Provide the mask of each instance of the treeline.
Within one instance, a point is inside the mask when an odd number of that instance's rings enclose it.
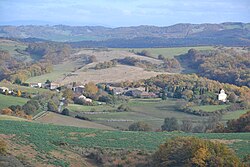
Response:
[[[131,57],[126,57],[122,59],[118,59],[117,62],[121,64],[132,66],[135,66],[147,69],[154,70],[158,68],[157,65],[158,64],[154,64],[149,61],[145,60],[141,60],[137,58]]]
[[[250,53],[248,49],[242,50],[235,49],[219,49],[207,51],[198,51],[194,49],[190,49],[186,55],[180,56],[180,61],[188,64],[191,68],[196,70],[198,74],[204,77],[226,83],[234,84],[240,86],[246,86],[250,87]]]
[[[167,38],[169,39],[158,37],[138,37],[131,39],[111,39],[104,41],[89,41],[71,42],[67,43],[69,44],[73,47],[79,48],[84,47],[94,48],[98,47],[119,48],[150,48],[169,47],[173,47],[204,46],[213,45],[234,46],[249,46],[249,41],[236,37],[222,37],[224,36],[218,37],[199,37],[177,38]]]
[[[24,50],[17,49],[16,51],[21,54],[23,55],[30,56],[32,60],[24,61],[19,61],[17,57],[13,56],[7,51],[0,50],[0,80],[6,79],[14,83],[20,84],[27,80],[28,78],[41,75],[52,72],[53,70],[53,64],[56,64],[61,62],[68,58],[70,54],[72,51],[70,46],[65,44],[55,43],[48,43],[44,42],[42,43],[30,43],[26,49]]]
[[[49,60],[53,63],[51,64],[57,64],[64,61],[69,56],[72,51],[70,46],[66,44],[50,42],[40,42],[38,43],[30,43],[25,51],[32,55],[37,59],[39,60],[42,59]]]
[[[101,62],[95,65],[94,69],[98,70],[101,69],[105,69],[117,66],[117,61],[116,60],[113,60],[109,61]]]

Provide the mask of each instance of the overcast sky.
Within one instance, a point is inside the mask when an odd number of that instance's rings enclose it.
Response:
[[[11,24],[15,25],[28,24],[48,24],[52,25],[56,24],[77,25],[96,25],[112,27],[127,26],[147,25],[166,26],[178,23],[210,23],[233,22],[250,22],[250,0],[172,0],[0,0],[0,25]]]

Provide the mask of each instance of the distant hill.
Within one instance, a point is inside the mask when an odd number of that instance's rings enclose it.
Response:
[[[250,46],[250,23],[246,23],[230,22],[231,23],[211,24],[178,24],[164,27],[150,26],[139,26],[125,27],[111,28],[99,26],[68,26],[64,25],[46,26],[35,26],[31,25],[23,26],[0,26],[0,37],[17,38],[42,39],[63,42],[73,42],[86,41],[78,45],[87,46],[112,47],[164,47],[168,46],[207,45]],[[73,46],[78,46],[77,43]]]

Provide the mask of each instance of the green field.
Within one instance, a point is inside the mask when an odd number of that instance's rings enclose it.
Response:
[[[0,87],[6,87],[13,90],[20,90],[21,92],[34,93],[34,94],[41,93],[52,93],[50,90],[46,89],[38,88],[34,88],[23,86],[18,85],[9,83],[1,82],[0,83]]]
[[[193,49],[202,50],[210,50],[214,48],[211,46],[200,46],[198,47],[181,47],[165,48],[139,48],[141,49],[135,48],[130,48],[126,49],[122,48],[116,49],[117,48],[112,48],[112,50],[125,50],[129,51],[130,50],[134,50],[135,52],[139,52],[143,50],[145,50],[149,51],[151,57],[158,58],[159,53],[160,54],[164,56],[166,58],[172,58],[181,54],[187,53],[189,49]]]
[[[59,143],[63,142],[68,144],[70,146],[76,146],[88,148],[109,148],[114,149],[145,150],[152,151],[156,150],[158,146],[162,143],[168,138],[175,136],[195,136],[206,139],[218,139],[226,141],[230,141],[229,147],[233,148],[240,157],[250,154],[250,133],[230,133],[226,134],[218,133],[194,134],[188,133],[166,132],[132,132],[112,131],[108,131],[93,129],[87,129],[72,127],[60,126],[45,124],[34,123],[30,122],[18,121],[0,120],[0,134],[16,134],[13,140],[19,143],[33,145],[33,148],[39,152],[43,153],[47,153],[55,149],[60,149]]]
[[[231,105],[204,105],[202,106],[197,106],[191,107],[196,110],[201,110],[207,112],[212,112],[217,110],[224,109],[229,106]]]
[[[134,99],[129,101],[126,105],[133,111],[129,112],[110,112],[103,114],[84,114],[84,116],[98,123],[99,123],[116,128],[126,129],[131,123],[138,121],[144,121],[148,123],[153,129],[159,129],[164,122],[164,118],[169,117],[175,117],[179,120],[190,119],[194,122],[199,122],[201,119],[201,117],[186,113],[177,111],[176,108],[176,100],[172,99],[168,99],[164,101],[160,99]],[[87,106],[77,105],[73,104],[68,107],[71,111],[76,112],[84,112],[93,110],[97,111],[101,111],[111,109],[116,109],[118,106],[113,107],[108,105],[94,106]],[[128,121],[119,121],[116,120],[126,120]],[[117,121],[109,121],[111,120],[115,120]]]
[[[239,110],[235,111],[226,113],[223,115],[222,120],[227,121],[227,120],[236,119],[240,117],[242,115],[249,111],[250,110]]]
[[[0,109],[6,108],[12,105],[22,105],[26,103],[29,99],[18,97],[14,97],[10,95],[6,95],[8,96],[1,94],[0,95]]]
[[[47,79],[53,81],[54,81],[60,78],[62,79],[68,74],[75,70],[75,68],[76,68],[82,65],[80,65],[76,62],[64,62],[64,63],[56,65],[53,66],[53,71],[50,73],[45,74],[40,76],[37,76],[29,78],[26,82],[28,83],[35,82],[40,82],[44,83]]]

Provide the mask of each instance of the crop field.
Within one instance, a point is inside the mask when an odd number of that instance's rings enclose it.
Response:
[[[8,95],[7,96],[2,94],[0,94],[0,109],[6,108],[12,105],[22,105],[26,103],[29,99],[19,97],[15,97]]]
[[[19,143],[33,145],[33,148],[38,152],[47,153],[51,153],[53,150],[60,149],[60,143],[66,143],[70,146],[76,146],[86,148],[103,148],[117,149],[140,150],[153,151],[157,149],[157,147],[167,139],[176,136],[195,136],[206,139],[218,140],[219,141],[226,144],[233,149],[234,149],[239,156],[242,157],[250,153],[250,133],[227,133],[229,134],[221,133],[210,133],[202,134],[204,133],[196,134],[187,133],[169,132],[143,132],[109,131],[93,129],[86,129],[74,127],[60,126],[36,123],[30,122],[18,121],[0,120],[0,134],[11,135],[16,134],[11,140],[15,141]]]
[[[181,54],[187,53],[189,49],[193,49],[202,50],[210,50],[214,48],[211,46],[201,46],[199,47],[181,47],[165,48],[139,48],[141,49],[135,48],[124,49],[122,48],[117,49],[115,48],[111,48],[114,50],[125,50],[129,51],[134,50],[136,52],[142,52],[140,51],[145,50],[149,51],[151,57],[158,58],[158,55],[162,55],[166,58],[172,58]]]
[[[224,109],[230,105],[205,105],[201,106],[197,106],[191,107],[196,110],[201,110],[207,112],[212,112],[217,110]]]

